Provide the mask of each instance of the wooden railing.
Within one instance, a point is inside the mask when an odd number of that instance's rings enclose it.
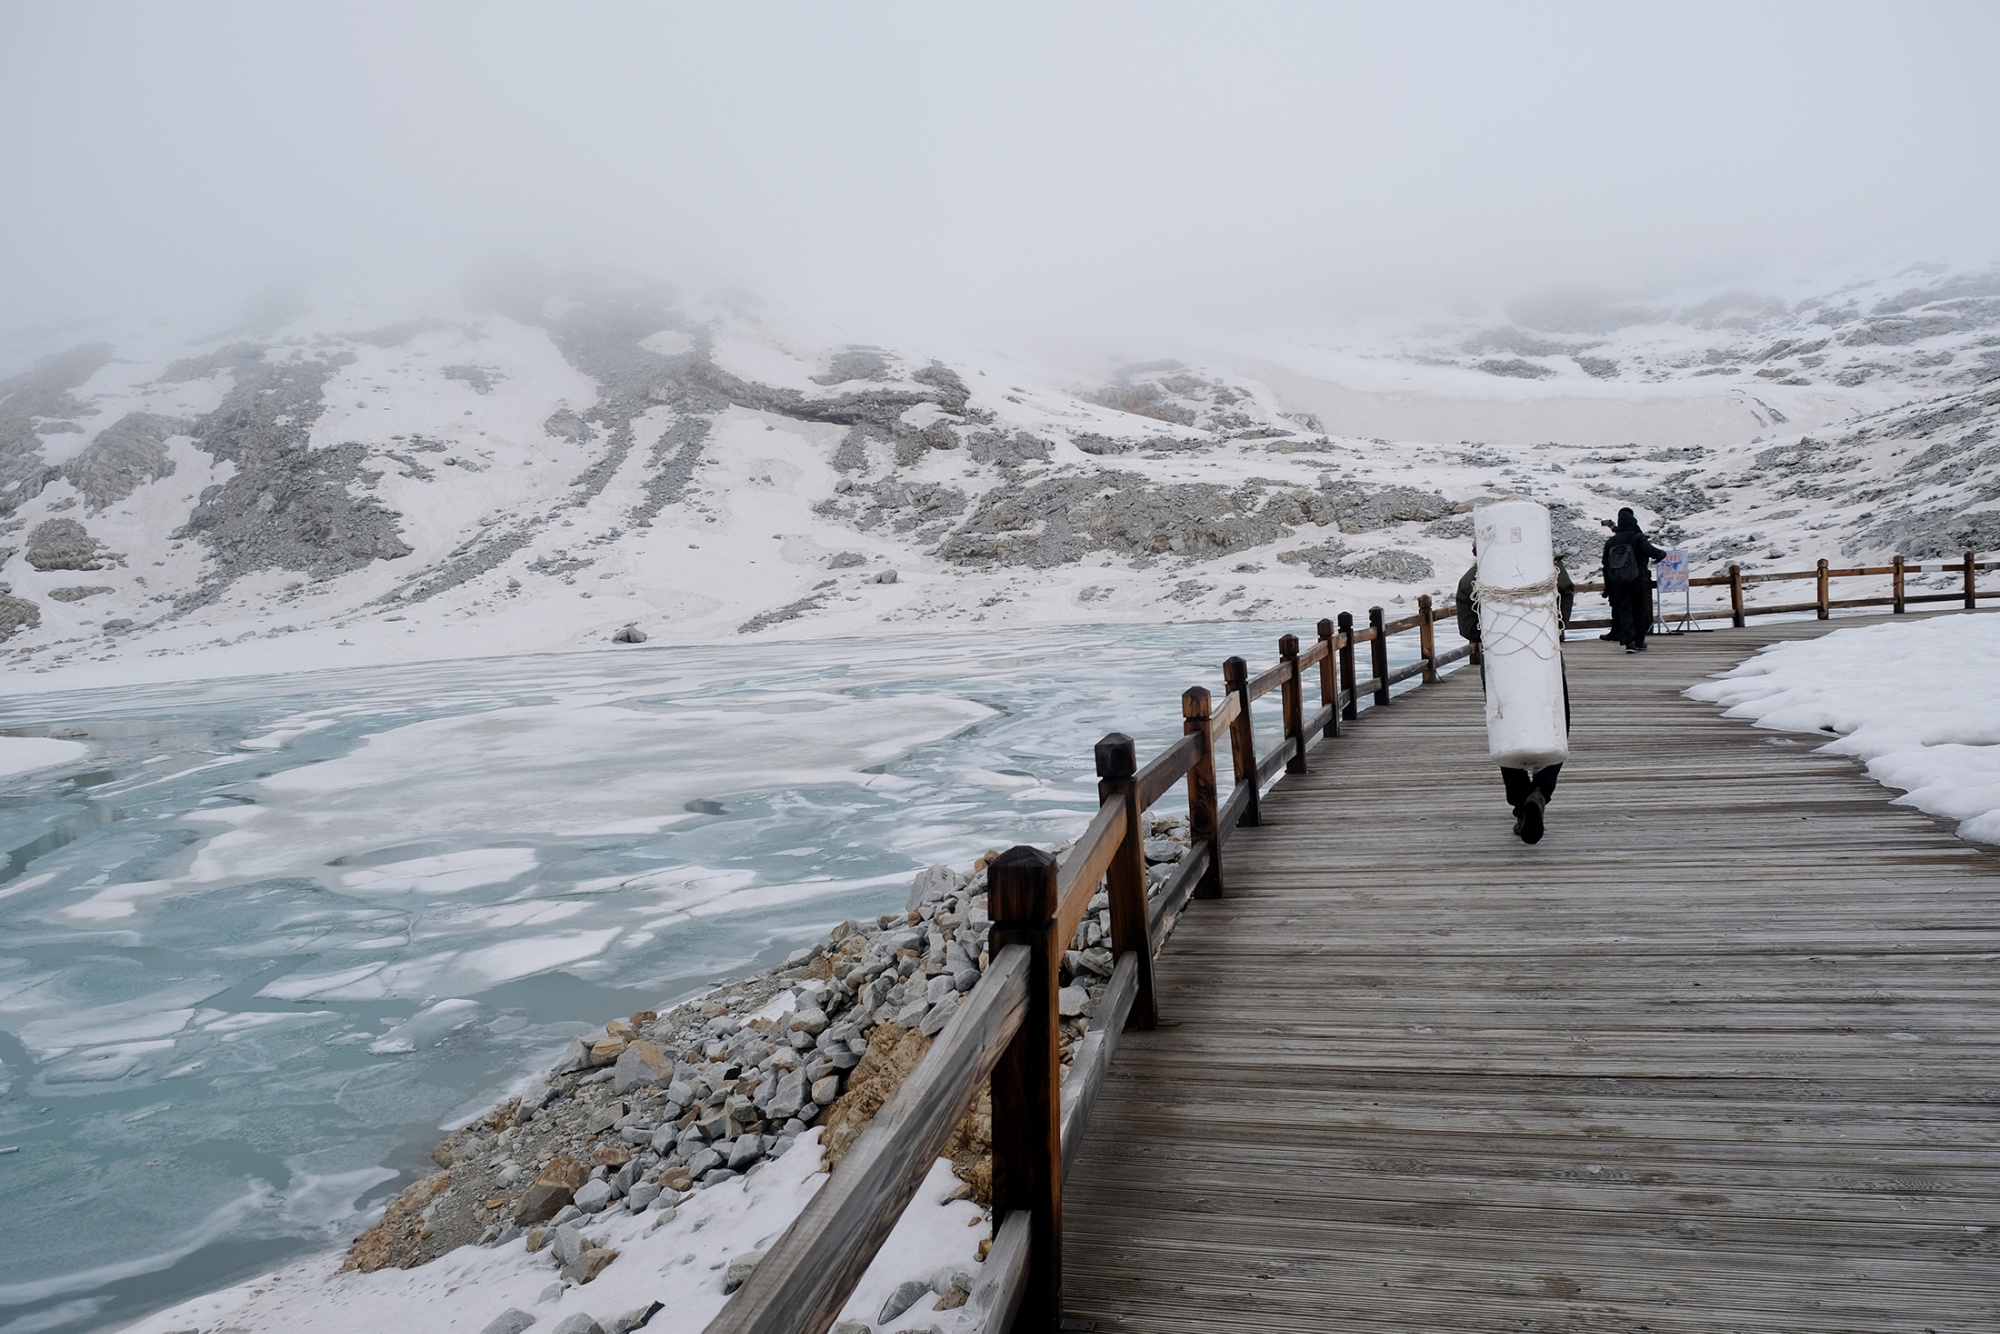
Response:
[[[1703,608],[1685,613],[1694,621],[1729,619],[1736,628],[1744,627],[1748,616],[1814,612],[1819,620],[1827,620],[1833,610],[1887,606],[1900,615],[1913,605],[1956,602],[1971,611],[1980,599],[2000,599],[2000,589],[1979,590],[1976,585],[1977,573],[2000,570],[2000,561],[1979,562],[1974,552],[1966,552],[1959,561],[1925,564],[1909,562],[1899,554],[1886,566],[1834,568],[1823,558],[1813,570],[1744,574],[1740,566],[1732,564],[1725,575],[1690,577],[1690,588],[1727,588],[1729,604],[1726,608]],[[1751,605],[1746,599],[1746,589],[1753,584],[1815,580],[1815,598],[1811,601]],[[1833,579],[1890,578],[1890,592],[1880,596],[1840,598],[1830,597]],[[1951,591],[1909,593],[1906,588],[1907,577],[1921,573],[1957,575],[1961,586]],[[1609,618],[1572,621],[1572,630],[1610,627]],[[1662,618],[1670,622],[1679,622],[1684,612],[1669,605],[1661,608]],[[1578,592],[1602,592],[1603,584],[1597,582],[1577,584]]]
[[[976,1286],[957,1316],[956,1334],[1055,1330],[1061,1316],[1061,1187],[1123,1030],[1156,1025],[1153,963],[1189,900],[1224,895],[1224,846],[1236,827],[1261,824],[1260,789],[1282,772],[1304,773],[1307,756],[1366,708],[1387,706],[1401,682],[1435,683],[1443,669],[1477,652],[1470,644],[1439,654],[1432,627],[1457,609],[1424,596],[1415,614],[1389,622],[1377,606],[1360,629],[1348,613],[1320,623],[1309,649],[1293,634],[1280,638],[1276,663],[1253,674],[1239,656],[1224,663],[1222,696],[1196,686],[1182,696],[1183,736],[1141,767],[1132,738],[1114,732],[1096,745],[1100,809],[1062,858],[1030,846],[1013,846],[988,866],[989,965],[898,1093],[886,1104],[817,1194],[709,1326],[706,1334],[824,1334],[984,1086],[991,1088],[994,1234]],[[2000,593],[1975,589],[1974,571],[2000,568],[1968,557],[1948,567],[1895,563],[1875,569],[1832,569],[1822,560],[1816,571],[1693,578],[1694,586],[1729,586],[1731,609],[1696,613],[1702,619],[1807,611],[1962,600],[1967,609]],[[1057,1001],[1061,959],[1100,884],[1107,886],[1115,966],[1065,1080],[1061,1074]],[[1185,782],[1191,847],[1165,883],[1149,895],[1142,833],[1144,812]],[[1817,601],[1749,607],[1742,592],[1751,583],[1817,578]],[[1829,599],[1828,583],[1837,577],[1894,574],[1893,598]],[[1256,754],[1252,709],[1273,690],[1280,692],[1281,739],[1267,754]],[[1907,595],[1904,575],[1941,569],[1964,571],[1962,592]],[[1416,660],[1392,670],[1389,639],[1415,631]],[[1233,781],[1227,798],[1220,796],[1217,754],[1226,742]],[[1309,681],[1319,704],[1307,715]],[[1576,630],[1609,624],[1577,620]],[[1359,676],[1363,645],[1368,676]]]
[[[1122,1030],[1156,1024],[1153,962],[1189,899],[1224,893],[1223,846],[1237,826],[1260,824],[1259,790],[1281,771],[1304,773],[1306,756],[1364,708],[1388,705],[1395,685],[1420,678],[1425,683],[1474,651],[1470,644],[1439,654],[1432,627],[1457,611],[1423,596],[1415,614],[1391,621],[1376,607],[1360,629],[1349,614],[1320,622],[1310,648],[1292,634],[1281,637],[1277,662],[1253,675],[1239,656],[1225,662],[1221,698],[1199,686],[1183,692],[1183,736],[1141,767],[1132,738],[1114,732],[1096,745],[1100,809],[1061,859],[1034,847],[1011,847],[988,866],[989,965],[926,1055],[823,1186],[710,1325],[707,1334],[819,1334],[828,1329],[982,1087],[992,1094],[993,1244],[956,1326],[961,1332],[1053,1329],[1060,1315],[1061,1193],[1065,1164],[1074,1156]],[[1057,1001],[1062,958],[1101,883],[1108,892],[1115,966],[1064,1080]],[[1191,847],[1165,883],[1149,895],[1142,816],[1183,782],[1188,802]],[[1257,755],[1252,710],[1272,691],[1280,692],[1281,739],[1264,756]],[[1418,635],[1416,660],[1392,670],[1388,640],[1413,630]],[[1216,757],[1226,743],[1233,783],[1222,798]],[[1361,646],[1367,647],[1366,678],[1358,676]]]

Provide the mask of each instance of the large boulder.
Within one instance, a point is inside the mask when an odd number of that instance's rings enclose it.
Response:
[[[589,1178],[589,1170],[583,1163],[568,1155],[558,1155],[549,1162],[524,1194],[515,1215],[515,1222],[524,1227],[546,1222],[572,1202],[575,1193]]]
[[[103,569],[115,559],[91,536],[81,523],[73,519],[60,518],[45,521],[33,529],[28,536],[26,558],[33,567],[41,571],[62,570],[91,571]]]

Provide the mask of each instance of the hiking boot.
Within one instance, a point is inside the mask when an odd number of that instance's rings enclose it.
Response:
[[[1545,810],[1548,798],[1538,790],[1532,794],[1523,802],[1517,822],[1517,833],[1524,842],[1531,845],[1539,843],[1543,837],[1545,825]]]
[[[1634,651],[1639,652],[1643,652],[1647,650],[1647,645],[1643,640],[1635,643],[1633,647]]]
[[[1637,652],[1638,650],[1634,645],[1628,644],[1624,646],[1626,654],[1631,654]]]
[[[1598,638],[1603,641],[1616,641],[1618,637],[1616,632],[1607,632]]]

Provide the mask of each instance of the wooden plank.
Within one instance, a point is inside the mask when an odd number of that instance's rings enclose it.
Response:
[[[1130,952],[1120,955],[1108,983],[1099,996],[1091,1028],[1077,1048],[1061,1087],[1060,1118],[1065,1171],[1081,1147],[1091,1114],[1138,993],[1140,956]]]
[[[1024,1210],[1006,1213],[994,1232],[994,1240],[985,1262],[980,1266],[976,1282],[953,1326],[955,1334],[1002,1334],[1011,1329],[1018,1313],[1026,1277],[1031,1236],[1030,1217]]]
[[[753,1274],[706,1327],[707,1334],[824,1334],[964,1115],[1027,1013],[1030,958],[1025,947],[1002,948],[919,1064],[858,1139],[829,1178],[766,1255]]]
[[[1072,938],[1125,836],[1126,822],[1121,805],[1102,805],[1061,862],[1058,880],[1057,935],[1065,943]]]
[[[1259,698],[1282,684],[1290,670],[1287,663],[1280,661],[1248,680],[1247,689],[1252,700]]]
[[[1162,885],[1152,901],[1150,924],[1151,947],[1156,957],[1170,936],[1174,925],[1209,866],[1210,854],[1206,847],[1196,846],[1178,865],[1173,875]]]
[[[1527,1328],[1824,1334],[1827,1329],[2000,1328],[1995,1257],[2000,1183],[2000,859],[1890,798],[1849,760],[1816,751],[1823,740],[1752,729],[1678,693],[1768,644],[1871,621],[1855,615],[1656,639],[1640,658],[1584,639],[1566,646],[1577,728],[1541,846],[1520,845],[1485,753],[1477,680],[1457,672],[1360,718],[1307,774],[1285,776],[1265,799],[1266,823],[1231,834],[1231,897],[1196,908],[1159,963],[1160,1002],[1177,1026],[1123,1035],[1067,1187],[1066,1310],[1106,1333],[1293,1329],[1411,1334]]]
[[[1297,743],[1294,738],[1287,737],[1271,749],[1271,751],[1257,761],[1254,777],[1255,783],[1261,786],[1268,783],[1295,753]]]
[[[1148,809],[1185,776],[1198,757],[1200,750],[1199,738],[1184,735],[1140,769],[1134,780],[1135,793],[1141,810]]]

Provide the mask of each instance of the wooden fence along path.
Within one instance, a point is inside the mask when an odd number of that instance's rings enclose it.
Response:
[[[1641,1332],[2000,1329],[2000,859],[1953,836],[1813,744],[1731,723],[1678,691],[1774,640],[1821,633],[1817,619],[1678,637],[1637,658],[1590,639],[1568,646],[1576,732],[1542,845],[1519,844],[1486,748],[1477,673],[1450,673],[1430,629],[1455,611],[1424,600],[1406,621],[1323,622],[1310,646],[1286,635],[1272,668],[1226,663],[1222,696],[1186,691],[1183,739],[1143,765],[1122,735],[1098,744],[1101,811],[1061,861],[1033,847],[1012,847],[989,868],[990,965],[926,1057],[708,1331],[825,1331],[982,1085],[993,1091],[995,1245],[956,1330],[1218,1330],[1609,1330]],[[1099,886],[1108,887],[1117,966],[1066,1079],[1056,1057],[1060,955]],[[1195,847],[1170,881],[1147,894],[1141,814],[1184,781]],[[1257,757],[1249,713],[1275,691],[1284,739]],[[2000,597],[1967,556],[1963,605]],[[1417,635],[1419,659],[1391,672],[1389,637]]]

